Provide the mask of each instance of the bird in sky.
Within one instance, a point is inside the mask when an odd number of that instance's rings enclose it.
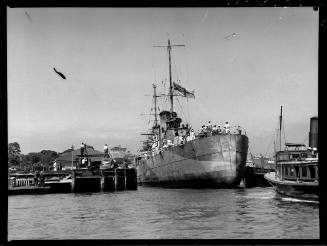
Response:
[[[32,22],[32,18],[31,17],[27,11],[25,11],[25,15],[26,15],[30,22]]]
[[[60,76],[64,79],[66,79],[66,78],[62,73],[58,71],[53,67],[54,71]]]
[[[235,37],[241,33],[233,33],[231,34],[226,36],[225,39],[230,39]]]

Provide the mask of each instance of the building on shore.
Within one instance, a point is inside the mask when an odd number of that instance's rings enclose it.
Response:
[[[119,165],[124,163],[125,162],[129,163],[127,164],[132,164],[134,163],[135,155],[132,154],[127,148],[121,147],[121,144],[110,149],[110,153],[112,157],[118,164]]]
[[[80,162],[81,153],[81,149],[79,148],[74,150],[69,149],[60,154],[56,160],[57,164],[60,165],[61,163],[62,170],[69,170],[73,168],[71,167],[76,167]],[[112,147],[110,150],[111,157],[116,161],[118,165],[122,165],[125,163],[130,164],[134,163],[135,156],[126,148],[119,146]],[[104,157],[104,152],[96,150],[91,146],[87,145],[84,152],[84,157],[87,158],[87,164],[90,166],[100,166],[101,162]]]
[[[60,154],[56,160],[57,164],[61,164],[63,170],[69,170],[73,168],[71,167],[75,167],[80,163],[81,155],[81,149],[80,148],[73,150],[69,149]],[[100,151],[96,150],[91,146],[86,146],[85,150],[84,151],[84,156],[87,160],[87,164],[90,166],[100,166],[102,160],[104,156],[104,153]]]

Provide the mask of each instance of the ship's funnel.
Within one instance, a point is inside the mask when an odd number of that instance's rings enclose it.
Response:
[[[317,148],[318,150],[318,117],[312,117],[310,120],[310,124],[309,141],[309,147],[313,148]]]

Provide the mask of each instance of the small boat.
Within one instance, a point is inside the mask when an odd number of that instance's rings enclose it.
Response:
[[[71,175],[67,175],[67,176],[62,178],[54,177],[47,179],[44,183],[44,187],[48,187],[50,193],[67,193],[71,192],[72,180],[72,179]]]
[[[309,147],[306,147],[305,144],[289,143],[285,143],[285,149],[276,152],[275,166],[276,164],[275,172],[271,172],[264,175],[264,177],[271,185],[275,187],[277,193],[296,198],[318,200],[319,198],[318,156],[318,118],[313,116],[310,120]]]
[[[117,165],[116,162],[113,158],[109,157],[111,158],[105,158],[101,161],[100,170],[104,170],[111,169],[115,167],[118,167],[118,163]]]

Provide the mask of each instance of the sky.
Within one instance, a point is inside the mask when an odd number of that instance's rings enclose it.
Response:
[[[195,99],[175,98],[174,108],[185,123],[189,123],[196,130],[209,121],[221,125],[228,120],[231,126],[238,125],[244,128],[249,138],[249,151],[254,154],[271,154],[281,106],[283,106],[283,125],[287,142],[303,142],[308,144],[309,118],[318,115],[318,12],[309,7],[279,8],[7,8],[8,143],[19,142],[23,154],[48,149],[61,152],[73,145],[77,147],[83,142],[101,151],[105,142],[111,147],[121,145],[136,153],[145,138],[139,134],[147,132],[153,123],[153,116],[144,114],[153,113],[152,84],[157,84],[157,93],[162,94],[167,93],[169,80],[167,49],[152,46],[167,44],[169,38],[173,44],[184,44],[186,47],[175,47],[172,51],[172,77],[188,90],[195,91]],[[162,97],[158,101],[160,110],[169,109],[166,98]],[[66,76],[66,81],[53,71],[54,67]]]

